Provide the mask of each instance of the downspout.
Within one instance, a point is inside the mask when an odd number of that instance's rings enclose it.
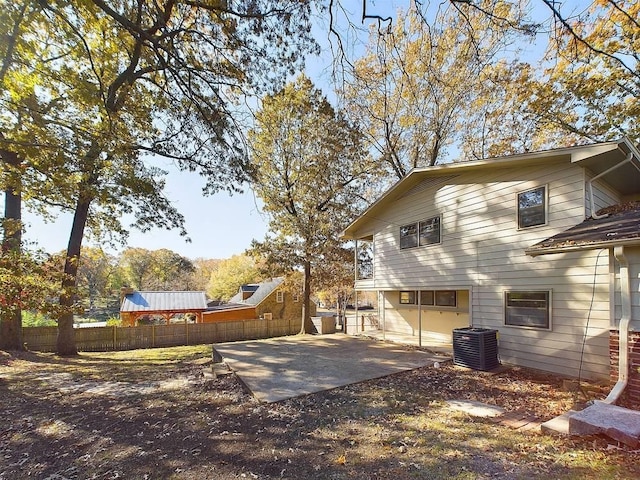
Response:
[[[603,402],[609,404],[615,404],[624,390],[628,382],[629,358],[628,352],[629,336],[629,327],[631,319],[631,296],[629,270],[629,266],[628,261],[625,255],[623,246],[616,246],[614,249],[614,255],[620,266],[620,284],[622,313],[618,327],[619,333],[619,349],[618,380],[609,394]]]
[[[422,348],[422,313],[421,296],[420,291],[419,289],[416,293],[418,297],[418,325],[419,329],[418,340],[418,346]]]
[[[608,216],[608,214],[601,215],[597,215],[595,209],[595,205],[593,191],[593,187],[592,183],[596,180],[623,165],[631,161],[633,157],[633,153],[629,153],[625,159],[619,163],[602,172],[589,180],[588,182],[590,198],[591,217],[594,219],[599,219],[604,218]]]

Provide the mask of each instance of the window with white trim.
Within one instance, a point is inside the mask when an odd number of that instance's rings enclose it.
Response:
[[[283,303],[284,301],[284,295],[283,291],[277,291],[276,294],[276,302],[279,303]]]
[[[546,224],[547,202],[546,189],[545,185],[537,188],[525,191],[517,194],[517,214],[518,228],[522,229],[535,226]]]
[[[514,326],[547,329],[551,328],[551,291],[506,291],[504,300],[505,310],[505,325]]]

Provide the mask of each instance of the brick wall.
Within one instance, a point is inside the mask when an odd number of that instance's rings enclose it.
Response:
[[[626,406],[635,406],[640,405],[640,332],[630,332],[629,337],[629,376],[628,384],[619,403]],[[619,332],[612,330],[610,334],[609,348],[610,352],[610,372],[611,384],[614,385],[618,381],[619,365]]]

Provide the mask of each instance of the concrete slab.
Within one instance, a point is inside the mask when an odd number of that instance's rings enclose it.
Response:
[[[504,408],[476,401],[468,400],[450,400],[446,402],[450,409],[467,413],[471,416],[485,418],[495,417],[503,415],[505,412]]]
[[[569,426],[569,421],[570,417],[576,414],[576,411],[571,410],[565,413],[547,421],[541,424],[541,429],[543,432],[555,434],[566,435],[570,435]]]
[[[399,345],[341,334],[326,335],[312,335],[283,337],[261,340],[218,344],[214,345],[215,350],[221,354],[224,360],[237,374],[258,400],[269,403],[334,388],[425,366],[448,361],[450,357],[429,354],[416,350],[411,350]]]
[[[640,443],[640,412],[597,401],[583,410],[570,416],[569,421],[569,432],[573,435],[581,435],[604,434],[633,448],[637,448]]]

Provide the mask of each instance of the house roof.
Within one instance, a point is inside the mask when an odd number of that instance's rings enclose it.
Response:
[[[251,296],[243,300],[242,296],[242,292],[251,290],[243,290],[243,287],[247,287],[248,285],[243,285],[237,294],[229,300],[229,304],[256,306],[258,305],[283,283],[284,279],[285,278],[279,277],[268,281],[250,285],[252,287],[257,287]]]
[[[206,293],[202,291],[135,291],[132,293],[126,294],[123,299],[120,312],[157,312],[161,311],[174,312],[178,312],[203,311],[207,309]]]
[[[534,256],[546,254],[614,247],[621,245],[640,245],[640,202],[628,202],[603,209],[597,212],[596,216],[607,215],[603,218],[590,218],[571,228],[544,240],[524,250],[529,255]]]
[[[231,310],[238,310],[251,309],[255,308],[254,306],[245,304],[233,303],[221,303],[223,304],[208,307],[206,312],[211,312]]]
[[[588,169],[595,175],[605,174],[604,180],[624,195],[637,192],[637,180],[640,169],[640,153],[628,139],[624,138],[617,141],[549,150],[474,161],[452,163],[414,169],[373,203],[341,233],[344,239],[358,239],[369,238],[372,234],[371,222],[392,203],[408,193],[415,187],[429,179],[433,181],[447,181],[460,174],[483,170],[510,167],[520,167],[543,164],[568,162],[578,164]],[[631,153],[631,160],[625,164],[620,163]]]

